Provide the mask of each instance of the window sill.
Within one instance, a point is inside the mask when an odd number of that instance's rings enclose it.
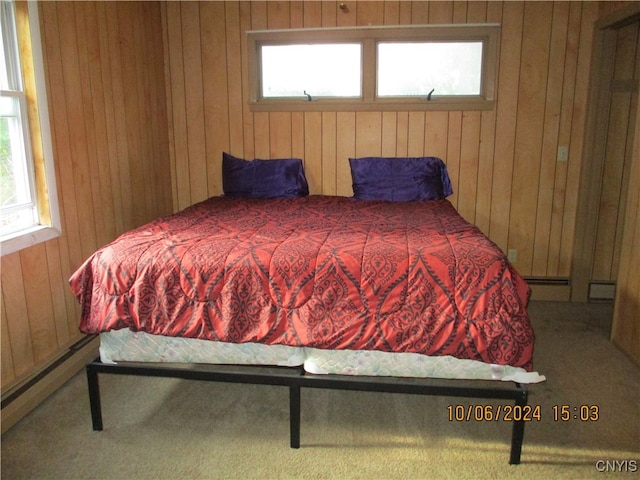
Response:
[[[59,237],[61,234],[60,230],[47,226],[40,225],[35,227],[2,237],[0,245],[0,255],[4,256],[55,238]]]
[[[479,98],[461,100],[439,99],[424,102],[383,100],[372,102],[360,100],[345,101],[327,100],[308,101],[304,100],[261,100],[249,103],[250,110],[254,112],[349,112],[367,111],[371,112],[394,111],[477,111],[492,110],[495,106],[495,101]]]

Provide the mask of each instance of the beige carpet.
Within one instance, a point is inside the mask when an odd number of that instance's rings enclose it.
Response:
[[[302,389],[302,449],[288,448],[288,390],[281,387],[225,384],[101,375],[105,431],[92,432],[84,373],[80,373],[31,414],[2,436],[1,479],[111,479],[336,478],[398,479],[605,478],[640,478],[640,369],[607,340],[612,306],[533,302],[530,310],[537,336],[536,369],[547,376],[548,381],[530,388],[530,405],[540,405],[542,421],[527,424],[521,465],[508,465],[511,425],[503,422],[448,422],[447,405],[471,403],[454,399],[392,394]],[[552,405],[599,405],[600,419],[594,422],[553,422]],[[614,475],[598,471],[607,468],[628,470]]]

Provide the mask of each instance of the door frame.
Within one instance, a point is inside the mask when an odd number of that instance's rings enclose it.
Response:
[[[587,302],[589,298],[589,285],[595,249],[597,228],[597,217],[589,213],[597,210],[599,206],[604,166],[606,139],[607,132],[598,127],[600,118],[609,116],[609,90],[613,75],[613,64],[615,56],[617,29],[640,19],[640,3],[634,3],[599,20],[594,25],[592,58],[589,84],[585,134],[576,217],[572,267],[571,272],[571,302]]]

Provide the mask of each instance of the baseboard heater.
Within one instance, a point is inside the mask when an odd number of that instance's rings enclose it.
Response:
[[[525,277],[527,284],[531,287],[532,293],[532,300],[551,301],[570,301],[571,295],[571,284],[569,278],[543,277]]]
[[[615,296],[615,290],[616,286],[614,282],[590,282],[589,287],[589,300],[598,301],[610,301],[614,300]]]
[[[95,336],[87,336],[72,345],[49,363],[45,365],[30,377],[3,393],[1,401],[1,428],[2,434],[6,431],[53,393],[79,371],[83,368],[86,363],[98,353],[99,339]]]
[[[568,278],[541,277],[525,277],[526,282],[530,285],[542,285],[563,286],[570,286],[570,282]]]

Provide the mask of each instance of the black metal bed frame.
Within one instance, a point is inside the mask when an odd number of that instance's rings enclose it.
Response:
[[[290,438],[290,448],[300,448],[301,388],[316,388],[395,393],[417,394],[435,396],[513,400],[515,405],[521,408],[528,404],[528,391],[525,384],[500,382],[501,386],[480,386],[488,382],[480,381],[442,380],[418,378],[345,376],[339,375],[309,375],[300,367],[274,367],[226,365],[192,365],[127,363],[105,364],[98,358],[86,365],[93,430],[99,431],[103,430],[102,413],[98,374],[110,374],[178,378],[183,379],[234,383],[284,386],[289,388]],[[525,420],[513,418],[509,464],[519,464],[524,436]]]

